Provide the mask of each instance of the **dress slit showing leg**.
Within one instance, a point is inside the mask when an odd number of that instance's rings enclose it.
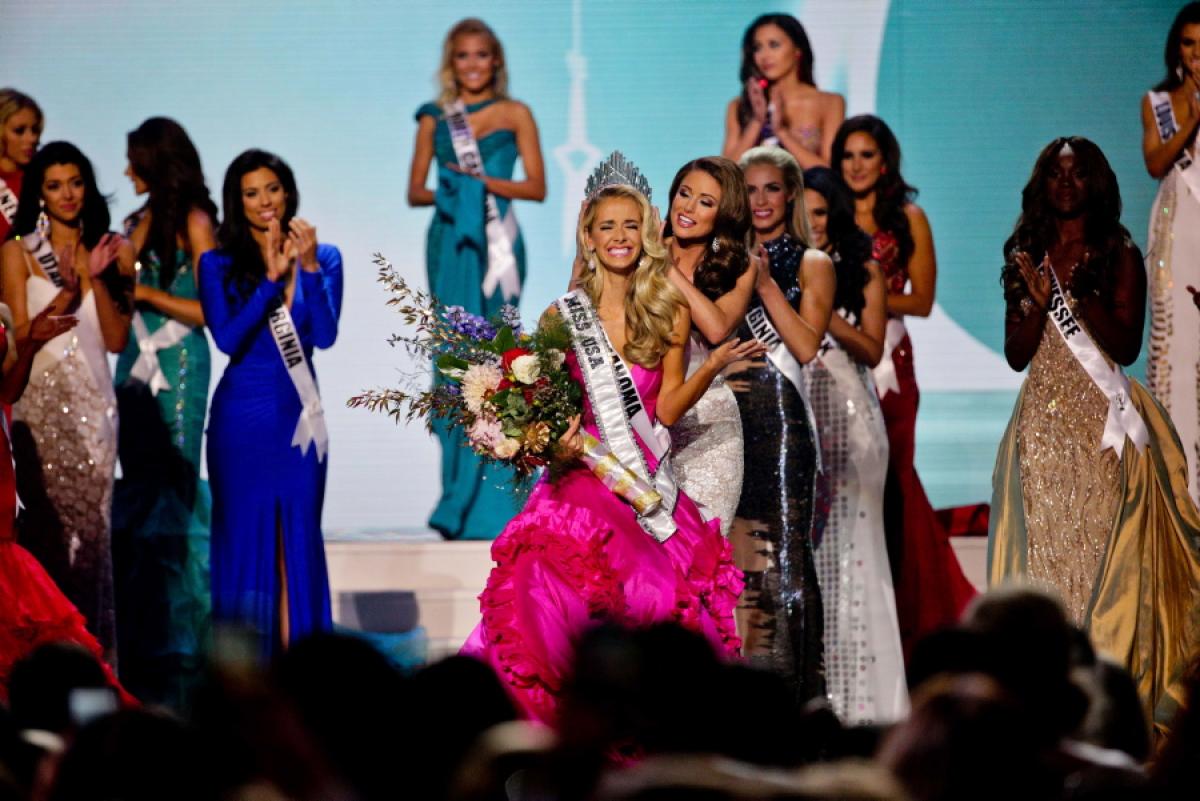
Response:
[[[278,586],[278,642],[282,649],[286,649],[289,645],[290,637],[290,611],[286,551],[284,545],[284,538],[281,509],[276,505],[275,523],[276,537],[276,567]]]

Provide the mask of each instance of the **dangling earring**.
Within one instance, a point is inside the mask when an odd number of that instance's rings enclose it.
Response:
[[[1181,64],[1175,68],[1175,73],[1178,80],[1182,82],[1184,78],[1184,72]]]
[[[650,264],[650,260],[647,254],[643,254],[639,259],[638,264],[639,269],[644,269]]]
[[[880,174],[883,175],[887,175],[888,173],[888,169],[886,164],[881,166],[880,170]]]
[[[596,258],[595,255],[595,250],[589,252],[590,254],[588,260],[588,267],[591,272],[595,272],[597,268]]]
[[[720,245],[718,240],[715,236],[711,242],[711,251],[715,254],[720,252]]]
[[[36,232],[40,238],[44,240],[49,238],[50,232],[50,222],[45,210],[45,201],[40,199],[39,202],[40,211],[36,223]]]

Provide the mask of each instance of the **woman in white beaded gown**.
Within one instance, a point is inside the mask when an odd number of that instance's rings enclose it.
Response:
[[[901,719],[908,707],[903,655],[892,578],[884,536],[883,499],[888,463],[888,439],[871,371],[881,358],[886,324],[886,287],[881,270],[872,258],[872,241],[855,223],[852,197],[833,171],[823,166],[804,171],[802,201],[810,226],[809,245],[832,255],[838,277],[833,315],[818,357],[804,366],[809,399],[816,420],[828,506],[824,527],[814,532],[815,560],[823,601],[827,693],[841,720],[854,724],[886,723]],[[754,187],[766,181],[755,172],[769,173],[772,167],[752,162],[746,169],[754,204]]]
[[[1181,440],[1188,465],[1188,483],[1191,496],[1200,504],[1200,315],[1195,314],[1190,293],[1200,286],[1200,164],[1195,137],[1200,123],[1200,3],[1192,2],[1179,11],[1169,32],[1165,52],[1167,75],[1142,101],[1143,157],[1150,176],[1162,181],[1151,210],[1147,252],[1151,321],[1149,352],[1146,375],[1148,388],[1169,414]]]
[[[719,157],[703,157],[689,162],[678,170],[670,189],[664,236],[673,265],[671,280],[683,294],[690,307],[693,325],[688,348],[687,376],[706,360],[710,346],[718,345],[734,332],[747,310],[757,275],[745,243],[751,225],[743,174],[733,161]],[[743,474],[743,436],[738,404],[723,378],[716,379],[698,402],[671,429],[673,467],[681,488],[700,505],[707,518],[719,517],[723,534],[728,537],[741,493]]]
[[[0,251],[3,301],[11,307],[16,329],[20,333],[38,313],[51,306],[53,317],[76,316],[78,325],[46,343],[35,356],[28,388],[14,408],[13,445],[20,497],[26,507],[19,534],[22,541],[81,612],[111,664],[116,651],[111,552],[111,505],[117,449],[117,408],[107,354],[122,352],[127,341],[132,307],[134,259],[132,250],[123,238],[107,232],[110,219],[106,200],[98,189],[90,161],[71,143],[55,142],[42,147],[28,167],[11,238]]]

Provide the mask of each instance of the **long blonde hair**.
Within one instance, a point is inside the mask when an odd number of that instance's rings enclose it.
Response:
[[[10,117],[22,110],[29,109],[35,113],[37,120],[34,126],[40,134],[45,120],[41,109],[33,98],[15,89],[6,87],[0,89],[0,126],[4,125]]]
[[[624,300],[626,343],[624,350],[625,358],[648,369],[657,366],[674,341],[674,329],[677,312],[685,300],[668,278],[671,264],[667,250],[661,239],[654,212],[647,198],[641,193],[627,185],[613,185],[601,189],[588,203],[578,225],[577,236],[580,248],[587,252],[587,235],[596,218],[600,202],[616,198],[630,199],[637,203],[641,212],[641,257],[631,278],[629,290]],[[595,306],[599,307],[603,286],[602,267],[586,273],[580,284]]]
[[[787,192],[793,196],[789,203],[791,215],[785,215],[785,231],[807,248],[812,239],[804,198],[803,170],[793,156],[782,148],[771,146],[758,146],[748,150],[743,154],[738,163],[743,172],[756,165],[771,165],[780,171]],[[753,239],[753,230],[749,235]]]
[[[488,40],[495,62],[492,84],[493,93],[497,99],[507,99],[508,81],[506,62],[503,46],[491,27],[479,18],[466,18],[456,23],[449,31],[444,39],[442,58],[437,77],[441,91],[438,100],[439,105],[455,100],[459,93],[458,86],[454,76],[453,61],[456,38],[462,35],[482,35]]]

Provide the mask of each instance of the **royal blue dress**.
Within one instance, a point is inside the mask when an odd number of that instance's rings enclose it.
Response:
[[[268,314],[283,297],[286,284],[262,278],[252,292],[244,296],[228,279],[233,257],[223,250],[206,252],[200,261],[200,297],[208,327],[219,349],[231,358],[214,394],[209,418],[207,458],[212,499],[211,578],[214,622],[247,625],[259,639],[263,655],[269,655],[280,646],[279,578],[280,551],[286,575],[290,640],[331,627],[330,599],[321,524],[327,462],[319,461],[314,445],[304,453],[291,443],[302,405],[267,324]],[[310,370],[313,348],[330,348],[336,339],[343,292],[342,258],[335,246],[321,244],[316,252],[321,269],[313,274],[299,269],[291,312]]]
[[[487,245],[485,225],[485,193],[482,181],[449,169],[447,165],[458,163],[442,108],[431,102],[420,106],[415,117],[431,116],[437,119],[434,138],[435,152],[438,164],[435,213],[428,232],[426,250],[429,289],[442,305],[457,305],[472,313],[488,317],[497,313],[506,302],[499,287],[487,298],[480,289],[487,267]],[[486,464],[467,447],[462,430],[434,420],[433,428],[442,448],[442,494],[428,524],[449,539],[494,539],[520,508],[523,497],[513,492],[514,477],[511,470],[496,464]],[[511,180],[518,153],[514,131],[498,129],[477,141],[486,175]],[[524,242],[519,230],[513,248],[522,282],[525,275]],[[508,214],[511,200],[496,195],[497,208],[501,216]],[[466,105],[468,113],[479,111],[496,100]]]

